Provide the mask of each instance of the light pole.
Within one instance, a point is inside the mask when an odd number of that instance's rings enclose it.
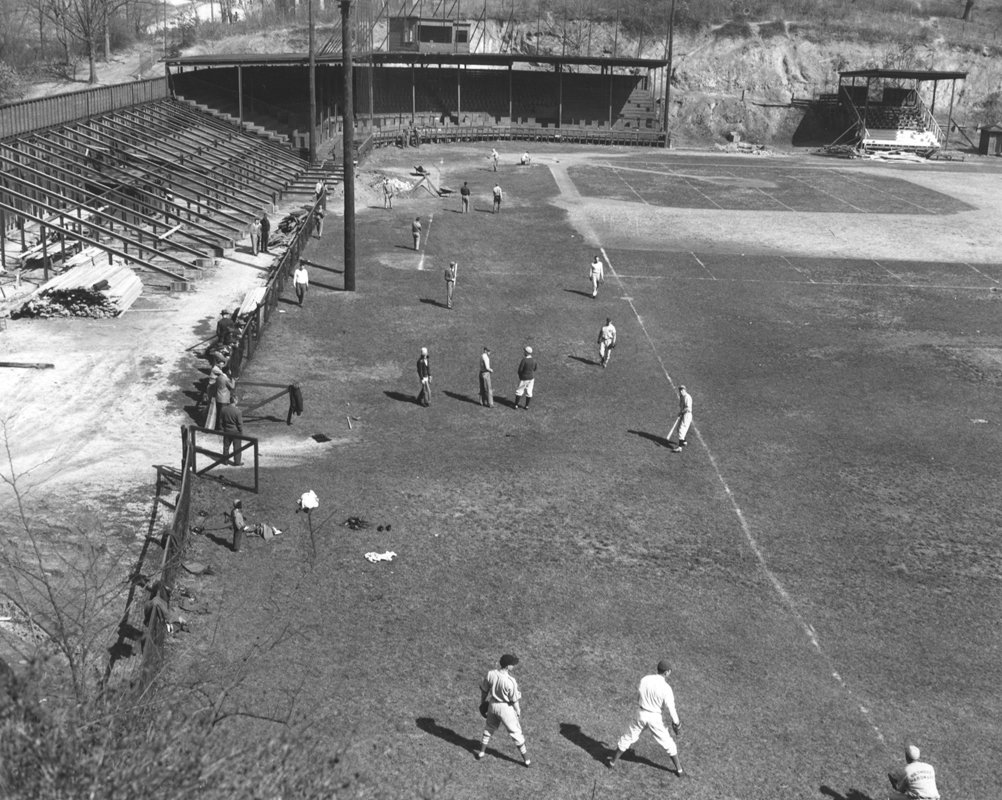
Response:
[[[668,147],[670,143],[668,138],[669,122],[668,124],[673,58],[673,48],[674,28],[675,10],[676,0],[671,0],[670,5],[668,27],[668,42],[667,61],[665,81],[665,92],[663,112],[663,128],[666,135],[665,142],[665,146]]]
[[[351,34],[349,24],[351,8],[351,0],[340,0],[340,6],[342,25],[342,43],[343,95],[342,107],[343,129],[344,223],[344,291],[355,291],[355,220],[354,179],[355,175],[353,155],[354,131],[354,112]]]

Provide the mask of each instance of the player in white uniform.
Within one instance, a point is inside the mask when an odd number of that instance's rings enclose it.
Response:
[[[668,445],[674,453],[680,452],[682,447],[687,446],[686,436],[692,421],[692,398],[685,385],[679,385],[679,412],[677,418],[678,422],[677,435],[677,444],[673,444],[670,439],[671,433],[669,433]]]
[[[649,729],[657,741],[667,752],[675,768],[676,774],[681,777],[683,773],[678,757],[677,745],[665,725],[662,714],[662,709],[667,709],[671,719],[674,732],[678,736],[681,725],[676,709],[673,691],[667,680],[671,673],[670,663],[663,659],[657,664],[657,673],[645,676],[640,682],[638,692],[638,707],[635,716],[628,729],[617,742],[617,750],[612,754],[607,763],[610,768],[614,767],[621,756],[637,741],[644,730]]]
[[[593,260],[590,266],[589,275],[593,287],[592,296],[593,298],[597,296],[598,284],[604,281],[604,268],[603,263],[599,255],[596,255]]]
[[[930,764],[920,761],[920,749],[914,745],[908,745],[905,752],[906,764],[903,769],[888,775],[892,787],[892,791],[889,796],[889,800],[940,800],[940,795],[937,788],[934,769]]]
[[[490,739],[500,725],[504,725],[521,754],[526,767],[532,765],[526,750],[525,740],[520,724],[520,702],[521,695],[516,681],[511,672],[512,667],[519,663],[518,657],[511,654],[503,654],[500,659],[500,669],[491,669],[480,685],[482,699],[488,702],[486,722],[479,751],[474,754],[478,761],[484,757]]]
[[[611,350],[615,347],[617,339],[617,332],[615,326],[611,323],[611,319],[607,318],[605,325],[600,330],[598,338],[599,352],[602,368],[606,367],[611,357]]]

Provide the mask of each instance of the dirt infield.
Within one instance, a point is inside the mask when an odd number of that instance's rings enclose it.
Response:
[[[358,216],[359,292],[339,293],[341,240],[336,222],[308,252],[317,282],[302,308],[288,302],[244,374],[246,381],[303,383],[307,411],[287,427],[283,409],[264,410],[247,428],[261,439],[262,491],[255,497],[216,481],[201,481],[194,510],[207,514],[191,558],[211,565],[215,574],[189,580],[190,631],[171,640],[176,683],[228,687],[231,716],[219,736],[264,736],[285,718],[326,730],[345,767],[344,797],[683,797],[697,800],[880,797],[905,742],[915,740],[938,769],[943,797],[990,797],[996,757],[1000,633],[993,613],[1002,598],[1002,555],[996,542],[1000,280],[993,174],[979,168],[891,167],[790,157],[768,162],[737,158],[538,148],[532,168],[517,167],[514,147],[504,147],[501,172],[488,172],[484,148],[460,147],[377,152],[367,168],[401,176],[420,162],[457,195],[397,197],[392,211],[366,206]],[[650,738],[611,772],[600,762],[629,720],[637,682],[664,655],[676,664],[672,680],[685,728],[679,752],[690,777],[678,780]],[[517,652],[531,770],[521,766],[511,742],[498,733],[483,763],[471,756],[482,729],[476,710],[479,678],[506,652]],[[249,519],[279,526],[283,535],[233,554],[222,511],[239,495]],[[695,399],[695,426],[681,455],[664,447],[681,382]],[[512,410],[516,363],[528,344],[541,364],[530,410]],[[176,417],[195,365],[175,359],[159,402]],[[477,400],[477,362],[484,345],[492,349],[497,406],[485,410]],[[421,345],[432,353],[432,406],[418,407],[415,362]],[[598,366],[595,339],[607,316],[621,337],[607,370]],[[714,207],[678,207],[677,188],[698,183]],[[602,252],[607,280],[592,300],[586,266]],[[446,309],[443,268],[459,261],[455,309]],[[310,488],[321,498],[311,518],[295,512],[296,498]],[[736,185],[754,189],[748,207],[719,200]],[[501,215],[490,214],[489,191],[496,179],[506,191]],[[466,179],[474,189],[473,212],[460,214],[458,188]],[[419,214],[425,226],[421,251],[411,249],[409,222]],[[861,209],[837,211],[818,187]],[[363,555],[387,550],[396,560],[371,564]],[[891,211],[870,207],[881,191],[893,199]]]

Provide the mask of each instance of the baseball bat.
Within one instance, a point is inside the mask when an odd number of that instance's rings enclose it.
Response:
[[[672,436],[675,432],[680,420],[677,416],[668,433],[665,437],[666,441],[670,442]]]

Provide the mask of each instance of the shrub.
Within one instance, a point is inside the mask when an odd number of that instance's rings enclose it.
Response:
[[[11,66],[4,62],[0,62],[0,103],[7,103],[15,101],[23,97],[25,93],[25,82],[21,75]]]

